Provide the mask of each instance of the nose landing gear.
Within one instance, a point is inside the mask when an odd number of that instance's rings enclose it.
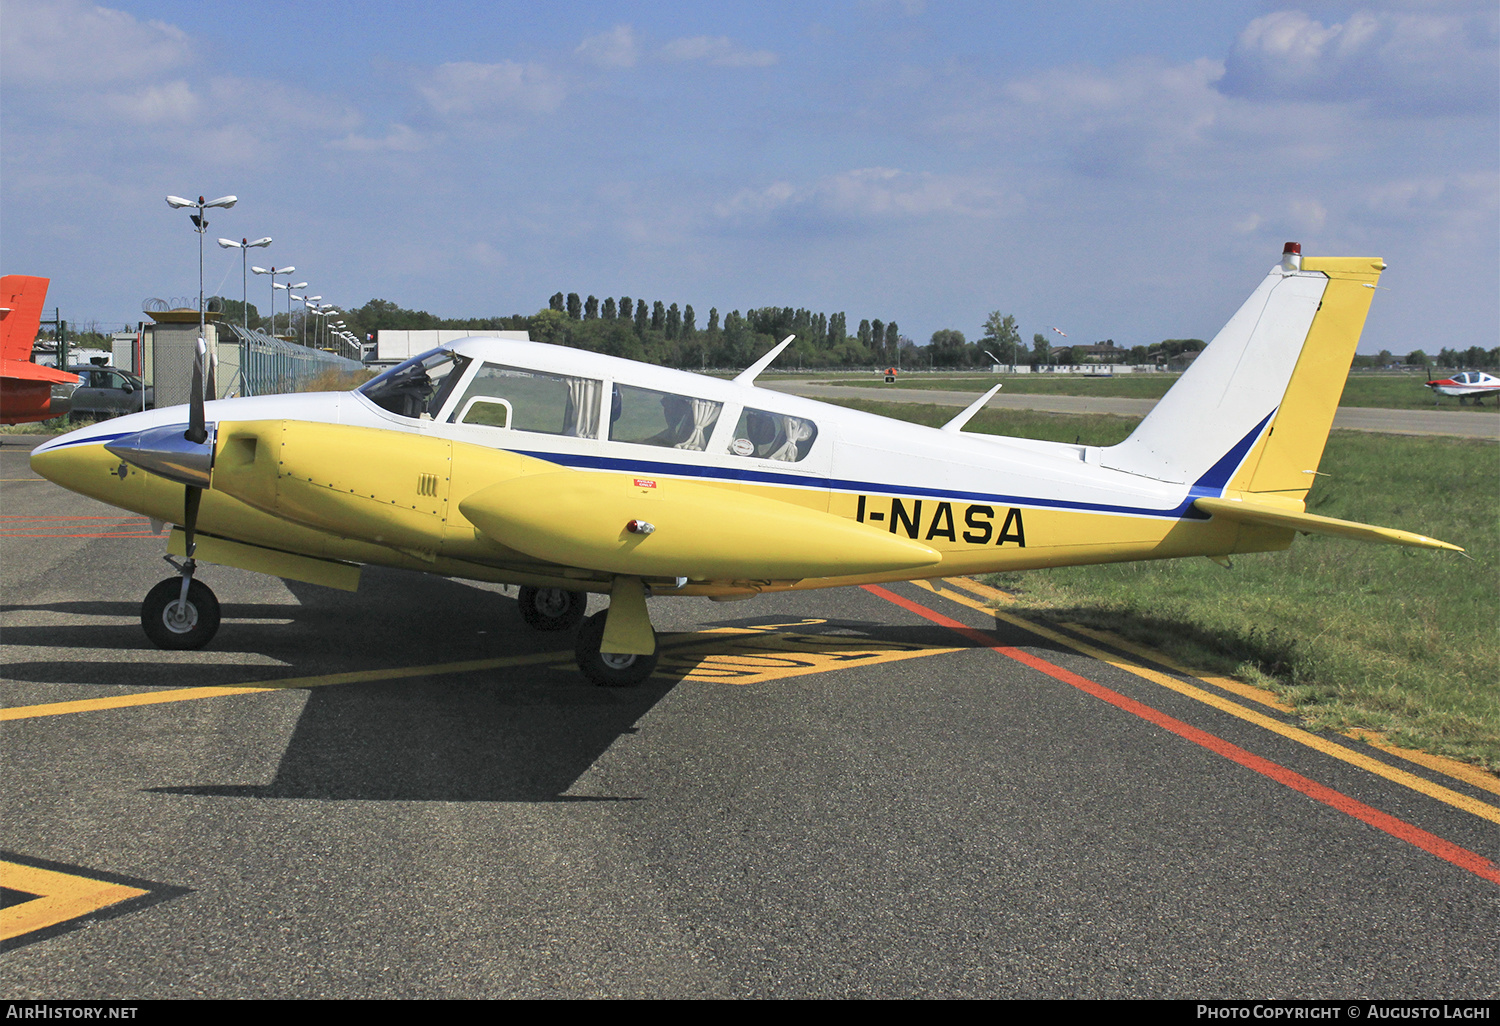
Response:
[[[195,562],[189,559],[183,566],[180,576],[163,580],[149,591],[141,606],[141,622],[145,633],[158,648],[170,650],[188,650],[201,648],[213,638],[220,624],[220,605],[212,590],[193,578]]]

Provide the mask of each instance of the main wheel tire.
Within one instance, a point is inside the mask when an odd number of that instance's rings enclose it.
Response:
[[[638,685],[649,677],[657,665],[657,655],[606,654],[600,650],[605,628],[607,611],[598,613],[584,621],[578,635],[575,651],[578,666],[585,676],[599,686],[614,687],[626,687]]]
[[[179,576],[164,580],[150,590],[142,603],[141,620],[145,633],[158,648],[173,650],[187,650],[201,648],[213,638],[220,624],[220,607],[217,598],[209,588],[195,579],[190,582],[185,611],[178,608],[182,581]]]
[[[587,606],[587,594],[558,588],[540,588],[524,586],[519,589],[518,598],[519,609],[524,621],[535,630],[546,632],[569,630],[576,626],[584,617]]]

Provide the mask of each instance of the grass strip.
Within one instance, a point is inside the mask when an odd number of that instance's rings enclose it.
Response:
[[[934,390],[981,392],[1003,381],[1003,394],[1084,396],[1118,398],[1160,399],[1181,375],[1170,373],[1134,373],[1115,376],[1103,375],[1028,374],[1010,375],[912,374],[887,384],[877,376],[867,375],[827,379],[830,384],[911,391]],[[1455,398],[1437,397],[1425,385],[1426,376],[1398,374],[1350,374],[1341,397],[1339,406],[1350,407],[1460,411],[1492,416],[1500,415],[1500,400],[1491,399],[1487,405],[1460,404]]]
[[[1272,690],[1313,729],[1372,731],[1395,744],[1456,758],[1496,771],[1500,764],[1500,579],[1495,560],[1500,538],[1495,496],[1500,495],[1500,444],[1480,439],[1391,436],[1338,431],[1332,434],[1308,503],[1310,513],[1414,530],[1464,546],[1474,558],[1324,537],[1299,537],[1287,552],[1236,555],[1232,571],[1198,558],[1038,570],[984,578],[1018,597],[1012,611],[1114,631],[1180,659]],[[1126,417],[1057,415],[1024,411],[987,411],[970,422],[970,430],[1104,446],[1124,439],[1136,422]],[[841,401],[847,406],[935,427],[952,416],[945,407]]]

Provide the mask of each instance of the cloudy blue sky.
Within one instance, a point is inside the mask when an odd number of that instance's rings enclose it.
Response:
[[[1254,0],[1018,3],[893,0],[728,3],[270,2],[0,0],[0,260],[4,271],[52,277],[49,301],[75,322],[134,323],[144,297],[196,294],[196,245],[184,213],[167,208],[164,195],[238,195],[240,204],[211,218],[207,288],[239,295],[239,256],[212,246],[213,237],[274,236],[257,261],[296,266],[314,293],[350,306],[375,297],[453,317],[535,312],[557,290],[692,303],[699,312],[775,304],[893,320],[920,343],[939,327],[977,336],[989,310],[1015,313],[1025,337],[1058,324],[1076,341],[1211,337],[1292,238],[1308,253],[1383,256],[1389,264],[1361,350],[1494,346],[1500,325],[1500,7],[1484,2],[1267,3]],[[251,279],[251,300],[266,307],[266,279]]]

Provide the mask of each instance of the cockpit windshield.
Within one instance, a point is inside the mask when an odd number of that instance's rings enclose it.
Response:
[[[432,419],[442,406],[472,360],[445,349],[437,349],[417,356],[383,373],[357,389],[378,406],[396,415],[418,419]]]

